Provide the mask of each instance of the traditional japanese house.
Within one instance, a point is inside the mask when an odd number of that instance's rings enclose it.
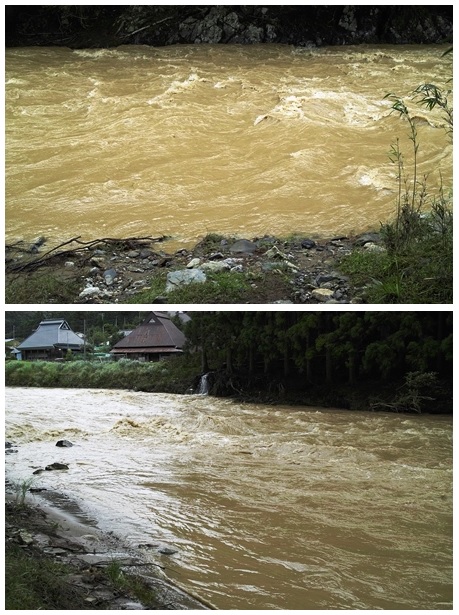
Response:
[[[81,353],[84,349],[84,340],[72,331],[68,323],[63,319],[41,321],[37,329],[20,344],[16,348],[16,355],[23,360],[52,360],[64,358],[69,350],[73,353]]]
[[[172,322],[171,318],[167,313],[161,312],[151,312],[145,320],[140,325],[124,338],[115,344],[111,352],[115,357],[119,358],[123,357],[133,359],[147,361],[157,361],[174,355],[181,354],[186,340],[182,331]]]

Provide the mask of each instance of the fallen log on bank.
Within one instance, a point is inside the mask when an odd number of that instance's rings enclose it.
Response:
[[[8,254],[15,251],[31,253],[31,248],[24,248],[22,242],[6,245],[5,250],[7,257],[6,268],[6,272],[11,273],[25,271],[32,271],[44,265],[50,260],[59,258],[64,256],[68,257],[74,255],[78,252],[82,252],[98,248],[102,246],[108,247],[119,251],[132,250],[140,247],[144,247],[152,243],[164,241],[168,236],[150,237],[152,236],[123,238],[100,238],[86,242],[81,240],[81,236],[77,236],[62,243],[35,259],[20,263],[14,262],[8,262]],[[60,249],[75,242],[79,247],[75,247],[64,250]]]

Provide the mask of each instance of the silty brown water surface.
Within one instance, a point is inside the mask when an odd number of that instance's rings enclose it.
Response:
[[[33,470],[56,461],[70,464],[67,472],[45,472],[36,478],[36,485],[67,493],[106,531],[113,531],[134,545],[149,543],[170,546],[178,551],[173,556],[160,556],[155,548],[144,548],[145,558],[168,565],[171,579],[222,609],[452,609],[452,416],[418,416],[243,404],[205,396],[153,394],[117,391],[25,388],[6,388],[6,438],[17,445],[18,453],[7,457],[7,476],[17,482],[31,477]],[[76,444],[72,449],[56,448],[55,442],[63,437]]]
[[[406,155],[407,171],[411,174],[408,128],[391,110],[385,95],[391,91],[404,97],[421,83],[430,82],[443,86],[452,75],[450,57],[442,58],[443,46],[332,47],[310,50],[279,45],[199,45],[165,47],[127,46],[114,49],[18,48],[6,49],[6,232],[8,241],[45,235],[54,243],[80,234],[85,239],[170,234],[179,245],[191,244],[209,232],[253,237],[265,234],[287,235],[293,232],[328,236],[366,230],[393,216],[396,191],[396,170],[387,158],[390,146],[399,136]],[[452,177],[452,147],[445,135],[441,113],[415,108],[421,145],[419,173],[428,172],[433,188],[439,185],[439,170],[448,186]]]

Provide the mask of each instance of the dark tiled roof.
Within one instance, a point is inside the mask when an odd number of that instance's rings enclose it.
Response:
[[[185,341],[185,336],[174,324],[168,315],[162,312],[151,312],[144,322],[135,329],[128,335],[117,343],[112,350],[112,352],[126,352],[127,350],[139,352],[165,352],[169,349],[183,348]]]

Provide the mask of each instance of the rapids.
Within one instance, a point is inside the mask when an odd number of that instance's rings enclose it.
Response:
[[[368,230],[394,215],[397,171],[387,158],[390,147],[399,137],[410,176],[412,158],[406,123],[390,111],[386,93],[406,96],[421,83],[429,82],[443,87],[452,76],[451,58],[442,58],[443,46],[350,46],[308,49],[266,44],[262,45],[183,45],[160,48],[133,45],[114,49],[16,48],[6,49],[6,235],[8,241],[46,236],[52,245],[80,234],[84,238],[171,235],[173,245],[189,246],[209,232],[248,237],[297,233],[325,237]],[[440,170],[447,187],[452,181],[452,146],[446,137],[441,112],[414,107],[420,142],[418,175],[428,172],[430,187],[438,188]]]
[[[452,609],[452,416],[418,416],[243,404],[203,395],[174,395],[102,390],[6,388],[6,439],[16,444],[19,453],[6,456],[7,478],[19,482],[30,478],[35,469],[57,461],[70,464],[67,472],[45,472],[35,478],[35,485],[67,494],[105,531],[112,531],[132,545],[147,544],[166,545],[178,551],[170,556],[160,555],[154,547],[144,549],[144,558],[167,565],[169,578],[221,609]],[[55,448],[56,440],[64,438],[74,442],[73,448]]]

